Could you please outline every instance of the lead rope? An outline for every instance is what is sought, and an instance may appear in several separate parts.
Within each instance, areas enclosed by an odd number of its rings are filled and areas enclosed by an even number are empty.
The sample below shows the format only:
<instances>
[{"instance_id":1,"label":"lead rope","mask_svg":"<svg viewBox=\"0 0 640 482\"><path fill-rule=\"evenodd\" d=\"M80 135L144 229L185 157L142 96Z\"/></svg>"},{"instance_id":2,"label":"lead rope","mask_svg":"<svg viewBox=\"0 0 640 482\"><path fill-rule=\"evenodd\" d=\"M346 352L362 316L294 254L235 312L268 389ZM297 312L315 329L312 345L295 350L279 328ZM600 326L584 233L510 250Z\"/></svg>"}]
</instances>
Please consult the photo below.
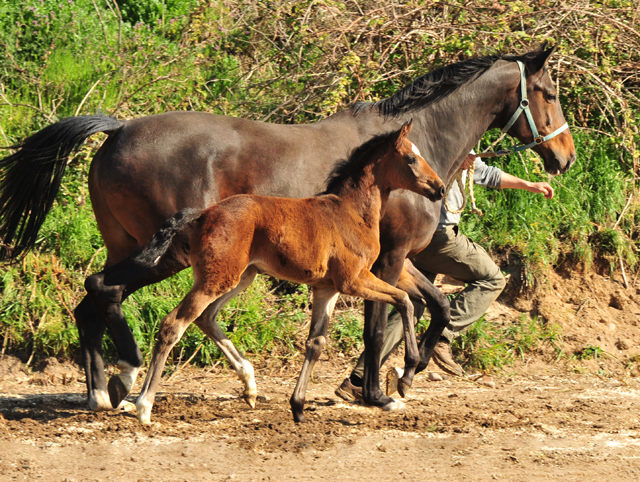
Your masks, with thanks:
<instances>
[{"instance_id":1,"label":"lead rope","mask_svg":"<svg viewBox=\"0 0 640 482\"><path fill-rule=\"evenodd\" d=\"M444 204L446 209L452 214L458 214L462 212L466 206L467 198L465 187L462 181L462 175L464 170L460 168L446 186L444 197ZM482 216L483 212L477 208L475 200L473 185L473 180L475 168L474 164L472 163L468 170L467 183L467 187L469 191L469 198L472 208L472 213ZM458 210L451 209L448 203L447 198L450 190L456 181L461 192L463 200L462 205Z\"/></svg>"}]
</instances>

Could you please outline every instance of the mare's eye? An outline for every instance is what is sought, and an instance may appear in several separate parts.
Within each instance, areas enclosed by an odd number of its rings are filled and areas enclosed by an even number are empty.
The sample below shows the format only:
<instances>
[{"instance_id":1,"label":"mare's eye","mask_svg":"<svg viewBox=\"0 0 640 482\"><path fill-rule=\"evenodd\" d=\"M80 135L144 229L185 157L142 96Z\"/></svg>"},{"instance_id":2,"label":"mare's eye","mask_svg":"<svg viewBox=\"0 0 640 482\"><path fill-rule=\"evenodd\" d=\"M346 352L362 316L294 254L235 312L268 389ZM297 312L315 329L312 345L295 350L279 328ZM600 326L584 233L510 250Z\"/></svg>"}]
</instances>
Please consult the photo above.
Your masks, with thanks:
<instances>
[{"instance_id":1,"label":"mare's eye","mask_svg":"<svg viewBox=\"0 0 640 482\"><path fill-rule=\"evenodd\" d=\"M410 165L415 163L417 160L417 158L416 157L412 155L408 155L406 159L407 159L407 163Z\"/></svg>"},{"instance_id":2,"label":"mare's eye","mask_svg":"<svg viewBox=\"0 0 640 482\"><path fill-rule=\"evenodd\" d=\"M549 95L548 100L551 103L555 103L557 99L557 95Z\"/></svg>"}]
</instances>

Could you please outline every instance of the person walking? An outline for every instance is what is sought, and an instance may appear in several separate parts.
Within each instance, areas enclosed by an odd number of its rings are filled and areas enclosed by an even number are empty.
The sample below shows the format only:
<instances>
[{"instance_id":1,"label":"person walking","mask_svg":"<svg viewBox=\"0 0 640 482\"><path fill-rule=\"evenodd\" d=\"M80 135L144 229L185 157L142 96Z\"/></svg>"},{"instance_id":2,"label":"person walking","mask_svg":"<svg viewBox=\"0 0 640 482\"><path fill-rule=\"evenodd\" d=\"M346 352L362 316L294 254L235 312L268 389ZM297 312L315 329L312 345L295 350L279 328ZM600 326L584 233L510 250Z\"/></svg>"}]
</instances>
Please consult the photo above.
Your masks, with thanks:
<instances>
[{"instance_id":1,"label":"person walking","mask_svg":"<svg viewBox=\"0 0 640 482\"><path fill-rule=\"evenodd\" d=\"M451 350L451 342L484 314L504 289L506 281L499 268L484 249L459 231L460 213L455 214L448 211L443 200L438 227L429 245L410 260L432 283L439 272L466 283L466 287L451 300L450 322L444 330L432 354L432 359L439 368L446 373L457 376L463 376L463 368L454 360ZM554 189L546 182L531 182L506 173L500 169L486 164L472 152L464 160L462 166L464 170L462 181L466 182L467 171L473 164L474 168L473 182L484 187L508 189L520 189L543 194L547 200L554 197ZM351 401L362 399L362 390L364 370L364 352L350 375L334 392L344 400ZM385 363L389 356L403 339L403 329L400 315L394 310L390 315L385 332L381 355L381 366ZM455 182L446 199L450 206L462 206L463 194ZM419 321L426 307L416 304L414 313Z\"/></svg>"}]
</instances>

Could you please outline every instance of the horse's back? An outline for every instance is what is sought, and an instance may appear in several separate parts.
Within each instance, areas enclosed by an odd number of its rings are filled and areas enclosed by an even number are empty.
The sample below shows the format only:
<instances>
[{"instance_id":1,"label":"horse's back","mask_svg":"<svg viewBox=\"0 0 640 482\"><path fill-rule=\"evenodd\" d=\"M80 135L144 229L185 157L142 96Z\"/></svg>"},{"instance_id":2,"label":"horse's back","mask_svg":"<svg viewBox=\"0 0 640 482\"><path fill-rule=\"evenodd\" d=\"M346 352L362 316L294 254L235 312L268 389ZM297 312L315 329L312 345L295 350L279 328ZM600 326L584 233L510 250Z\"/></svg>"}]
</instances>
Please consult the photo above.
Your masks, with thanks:
<instances>
[{"instance_id":1,"label":"horse's back","mask_svg":"<svg viewBox=\"0 0 640 482\"><path fill-rule=\"evenodd\" d=\"M118 251L123 238L134 239L140 247L148 241L166 218L184 208L205 208L226 197L242 193L297 197L311 196L322 189L324 180L335 160L345 156L348 150L337 134L335 142L327 142L334 130L319 123L299 126L273 124L200 112L172 112L130 120L105 143L94 159L90 175L91 198L97 198L94 208L108 251Z\"/></svg>"}]
</instances>

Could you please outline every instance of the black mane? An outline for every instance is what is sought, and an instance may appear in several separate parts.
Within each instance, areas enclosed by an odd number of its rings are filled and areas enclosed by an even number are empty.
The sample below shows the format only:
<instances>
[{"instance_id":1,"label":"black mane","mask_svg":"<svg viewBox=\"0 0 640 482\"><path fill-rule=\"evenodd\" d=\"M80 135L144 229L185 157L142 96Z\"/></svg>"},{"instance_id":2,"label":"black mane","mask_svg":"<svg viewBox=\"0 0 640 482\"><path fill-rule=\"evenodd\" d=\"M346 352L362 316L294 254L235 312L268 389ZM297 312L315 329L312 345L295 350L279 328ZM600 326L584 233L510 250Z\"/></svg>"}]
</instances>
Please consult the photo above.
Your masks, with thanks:
<instances>
[{"instance_id":1,"label":"black mane","mask_svg":"<svg viewBox=\"0 0 640 482\"><path fill-rule=\"evenodd\" d=\"M381 145L397 138L399 131L395 130L390 132L378 135L373 137L352 151L347 160L342 160L337 162L325 182L326 189L318 195L329 194L339 194L348 181L352 185L358 184L357 183L363 173L363 168L370 162L372 162L370 152L377 148Z\"/></svg>"},{"instance_id":2,"label":"black mane","mask_svg":"<svg viewBox=\"0 0 640 482\"><path fill-rule=\"evenodd\" d=\"M545 46L522 55L491 55L473 58L441 67L419 77L390 97L376 102L358 102L351 107L355 116L367 107L375 109L386 118L396 117L402 114L422 108L439 101L443 99L464 85L476 79L488 70L499 60L515 61L519 60L524 62L535 58Z\"/></svg>"}]
</instances>

